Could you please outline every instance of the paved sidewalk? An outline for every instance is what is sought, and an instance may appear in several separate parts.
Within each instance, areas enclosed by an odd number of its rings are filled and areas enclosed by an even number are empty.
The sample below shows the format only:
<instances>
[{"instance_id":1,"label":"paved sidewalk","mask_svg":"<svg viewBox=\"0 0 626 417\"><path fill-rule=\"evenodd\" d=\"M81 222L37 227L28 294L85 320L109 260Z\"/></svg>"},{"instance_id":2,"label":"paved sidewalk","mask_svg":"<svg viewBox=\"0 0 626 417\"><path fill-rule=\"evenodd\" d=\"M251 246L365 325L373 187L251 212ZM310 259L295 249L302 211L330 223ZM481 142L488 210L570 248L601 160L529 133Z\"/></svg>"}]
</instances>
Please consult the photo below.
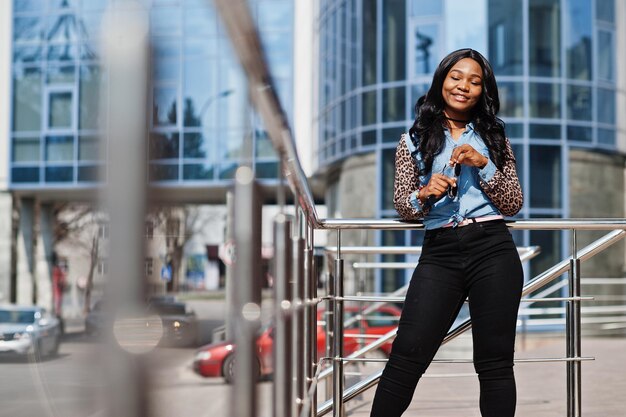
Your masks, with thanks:
<instances>
[{"instance_id":1,"label":"paved sidewalk","mask_svg":"<svg viewBox=\"0 0 626 417\"><path fill-rule=\"evenodd\" d=\"M582 362L582 416L587 417L615 417L626 416L626 338L588 338L583 340L582 351L584 357L596 357L595 361ZM405 415L409 417L480 417L478 406L478 381L471 364L439 364L435 363L428 370L425 378L419 384L411 406ZM518 363L515 368L518 393L517 417L566 417L566 371L564 362L557 363ZM565 345L564 338L544 340L529 340L527 349L518 348L516 358L559 357L565 356ZM360 398L348 403L346 409L349 416L362 417L369 416L373 389Z\"/></svg>"}]
</instances>

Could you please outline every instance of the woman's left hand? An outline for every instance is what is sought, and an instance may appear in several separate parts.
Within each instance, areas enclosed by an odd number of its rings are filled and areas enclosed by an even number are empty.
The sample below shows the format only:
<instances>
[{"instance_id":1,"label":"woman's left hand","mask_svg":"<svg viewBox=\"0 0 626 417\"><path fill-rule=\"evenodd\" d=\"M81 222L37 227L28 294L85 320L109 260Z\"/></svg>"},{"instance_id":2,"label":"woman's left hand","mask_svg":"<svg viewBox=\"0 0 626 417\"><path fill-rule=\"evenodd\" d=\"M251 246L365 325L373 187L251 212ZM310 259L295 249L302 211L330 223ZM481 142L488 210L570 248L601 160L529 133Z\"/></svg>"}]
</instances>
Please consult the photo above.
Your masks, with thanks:
<instances>
[{"instance_id":1,"label":"woman's left hand","mask_svg":"<svg viewBox=\"0 0 626 417\"><path fill-rule=\"evenodd\" d=\"M488 158L487 158L477 151L469 144L463 144L453 149L453 151L450 160L450 165L462 164L464 165L476 167L480 169L486 166L488 162Z\"/></svg>"}]
</instances>

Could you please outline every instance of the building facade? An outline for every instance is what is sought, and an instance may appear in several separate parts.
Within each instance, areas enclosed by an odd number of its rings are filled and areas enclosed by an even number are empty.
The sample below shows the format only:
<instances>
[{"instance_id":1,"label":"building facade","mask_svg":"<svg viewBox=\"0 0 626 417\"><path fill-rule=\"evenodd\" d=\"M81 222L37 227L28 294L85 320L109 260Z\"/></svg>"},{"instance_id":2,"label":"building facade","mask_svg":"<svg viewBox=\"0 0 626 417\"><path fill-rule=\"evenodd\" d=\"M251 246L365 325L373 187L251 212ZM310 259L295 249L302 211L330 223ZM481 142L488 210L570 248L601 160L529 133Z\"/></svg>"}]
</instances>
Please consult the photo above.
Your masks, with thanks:
<instances>
[{"instance_id":1,"label":"building facade","mask_svg":"<svg viewBox=\"0 0 626 417\"><path fill-rule=\"evenodd\" d=\"M450 51L469 46L483 53L492 63L499 86L502 118L514 150L525 199L519 218L624 217L624 155L626 151L626 128L619 116L626 112L626 74L624 65L626 8L625 2L610 0L385 0L326 0L321 2L319 21L320 63L318 157L321 171L329 179L327 199L330 215L349 217L397 217L392 203L395 148L400 137L413 123L415 101L428 90L436 64ZM541 245L542 255L530 263L527 276L544 270L570 252L569 233L543 231L518 231L513 234L518 245ZM624 276L624 249L616 249L588 270L603 276ZM416 245L421 243L421 232L393 231L379 233L371 240L383 245ZM394 289L411 276L403 271L387 271L376 277L374 289ZM384 257L388 260L400 260L404 257Z\"/></svg>"},{"instance_id":2,"label":"building facade","mask_svg":"<svg viewBox=\"0 0 626 417\"><path fill-rule=\"evenodd\" d=\"M107 74L101 58L102 19L109 5L118 0L10 0L2 2L0 16L9 16L9 27L3 27L10 65L6 82L9 110L3 133L8 147L4 150L3 204L12 209L3 211L3 220L13 225L0 241L11 241L13 266L0 277L3 286L1 300L49 305L50 262L56 243L53 235L58 204L92 201L96 191L106 180L106 147L101 128L106 124ZM175 203L224 204L237 165L244 159L251 163L259 179L270 187L277 183L278 161L259 118L249 107L247 82L212 3L204 0L138 0L149 20L152 49L150 136L146 150L149 162L147 178ZM288 116L292 119L293 99L293 30L294 6L292 0L253 0L248 3L259 28L276 87ZM155 256L145 260L146 274L155 284L164 286L162 250L154 249ZM220 244L224 233L220 230L218 241L191 244L189 258L197 260L202 253L206 259L206 244ZM83 267L76 265L77 261L68 263L68 277L71 287L83 281ZM102 276L106 276L106 258L97 267ZM210 271L214 283L215 265L205 265ZM196 261L193 273L199 273Z\"/></svg>"}]
</instances>

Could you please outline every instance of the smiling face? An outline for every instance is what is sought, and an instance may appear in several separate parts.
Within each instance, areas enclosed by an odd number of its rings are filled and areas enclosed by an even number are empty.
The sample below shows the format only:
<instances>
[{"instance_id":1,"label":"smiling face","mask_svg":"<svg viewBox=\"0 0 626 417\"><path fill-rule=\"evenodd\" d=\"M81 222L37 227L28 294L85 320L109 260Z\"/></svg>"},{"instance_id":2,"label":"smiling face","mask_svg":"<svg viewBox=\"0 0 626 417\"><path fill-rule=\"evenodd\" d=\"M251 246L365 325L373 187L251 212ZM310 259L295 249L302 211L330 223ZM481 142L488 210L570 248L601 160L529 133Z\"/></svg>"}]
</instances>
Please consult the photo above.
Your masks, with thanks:
<instances>
[{"instance_id":1,"label":"smiling face","mask_svg":"<svg viewBox=\"0 0 626 417\"><path fill-rule=\"evenodd\" d=\"M449 71L443 83L442 90L442 94L444 102L444 112L447 117L455 119L466 120L470 119L472 110L480 98L483 90L483 72L481 66L473 59L469 58L465 58L458 61Z\"/></svg>"}]
</instances>

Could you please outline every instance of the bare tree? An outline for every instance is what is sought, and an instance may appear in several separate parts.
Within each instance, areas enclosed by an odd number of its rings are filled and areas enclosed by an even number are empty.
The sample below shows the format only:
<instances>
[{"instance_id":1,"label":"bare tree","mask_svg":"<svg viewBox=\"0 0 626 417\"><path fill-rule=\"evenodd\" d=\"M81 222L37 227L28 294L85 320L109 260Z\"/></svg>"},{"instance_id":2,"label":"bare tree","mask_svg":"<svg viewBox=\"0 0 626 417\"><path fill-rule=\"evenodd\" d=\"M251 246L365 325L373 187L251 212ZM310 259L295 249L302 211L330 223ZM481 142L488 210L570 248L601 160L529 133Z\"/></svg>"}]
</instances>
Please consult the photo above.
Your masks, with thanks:
<instances>
[{"instance_id":1,"label":"bare tree","mask_svg":"<svg viewBox=\"0 0 626 417\"><path fill-rule=\"evenodd\" d=\"M94 207L88 204L72 203L63 203L55 206L54 211L55 222L54 231L54 236L55 244L63 242L80 251L88 257L89 263L85 287L83 312L86 314L90 311L91 305L91 296L93 287L94 273L100 257L102 249L100 239L101 235L107 235L104 231L109 226L106 217L101 213L96 211Z\"/></svg>"}]
</instances>

